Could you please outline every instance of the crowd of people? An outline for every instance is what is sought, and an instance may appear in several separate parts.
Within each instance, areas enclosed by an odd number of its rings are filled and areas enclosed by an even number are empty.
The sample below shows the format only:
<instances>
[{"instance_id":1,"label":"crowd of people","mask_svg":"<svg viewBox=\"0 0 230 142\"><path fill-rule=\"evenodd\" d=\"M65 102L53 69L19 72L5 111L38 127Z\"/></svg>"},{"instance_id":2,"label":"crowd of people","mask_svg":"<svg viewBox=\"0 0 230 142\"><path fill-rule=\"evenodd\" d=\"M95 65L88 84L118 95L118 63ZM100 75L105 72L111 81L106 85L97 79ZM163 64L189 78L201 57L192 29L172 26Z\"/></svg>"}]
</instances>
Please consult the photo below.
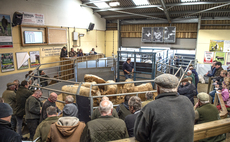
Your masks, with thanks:
<instances>
[{"instance_id":1,"label":"crowd of people","mask_svg":"<svg viewBox=\"0 0 230 142\"><path fill-rule=\"evenodd\" d=\"M194 130L194 125L214 121L220 119L218 108L209 101L209 95L203 92L197 93L197 85L199 81L197 72L191 65L185 76L180 82L176 76L169 74L163 74L153 79L157 86L157 95L153 101L153 93L148 91L145 95L146 101L142 102L138 96L133 96L125 95L123 103L119 104L115 109L112 102L105 95L102 99L98 108L94 110L90 121L86 123L79 120L79 108L74 99L71 95L66 96L63 111L56 106L57 94L53 91L43 104L40 100L42 94L42 90L31 90L29 82L25 80L20 83L18 80L7 84L7 88L0 99L0 142L14 141L18 142L24 139L22 133L22 127L25 123L30 133L30 140L37 140L43 142L61 142L66 141L70 142L74 141L79 142L99 142L109 141L132 137L141 142L146 141L162 142L166 141L187 142L193 142ZM211 71L207 75L213 75L214 89L215 93L221 93L227 108L229 104L229 83L230 79L229 72L223 70L220 63L217 62L212 65ZM226 135L222 134L217 136L211 137L200 141L207 141L220 142L224 140ZM197 97L198 101L195 105L193 97ZM126 72L132 71L132 68L127 68ZM129 66L129 60L125 66ZM213 92L210 92L211 97Z\"/></svg>"},{"instance_id":2,"label":"crowd of people","mask_svg":"<svg viewBox=\"0 0 230 142\"><path fill-rule=\"evenodd\" d=\"M84 56L83 50L78 48L77 47L77 51L74 50L74 48L71 48L71 51L69 52L69 56L68 56L68 52L66 47L64 46L61 51L60 56L60 57L77 57ZM93 55L97 54L97 51L96 53L95 48L91 48L93 49L89 52L89 55Z\"/></svg>"}]
</instances>

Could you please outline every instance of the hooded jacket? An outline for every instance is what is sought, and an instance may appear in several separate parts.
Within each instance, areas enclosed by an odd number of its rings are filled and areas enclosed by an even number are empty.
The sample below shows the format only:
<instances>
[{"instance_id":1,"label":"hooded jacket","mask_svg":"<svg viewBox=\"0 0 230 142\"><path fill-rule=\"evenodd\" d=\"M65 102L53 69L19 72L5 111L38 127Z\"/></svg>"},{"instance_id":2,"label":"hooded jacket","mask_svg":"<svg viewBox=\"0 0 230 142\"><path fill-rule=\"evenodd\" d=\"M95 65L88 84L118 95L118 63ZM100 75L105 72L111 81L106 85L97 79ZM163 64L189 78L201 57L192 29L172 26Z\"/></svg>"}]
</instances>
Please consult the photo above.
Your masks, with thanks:
<instances>
[{"instance_id":1,"label":"hooded jacket","mask_svg":"<svg viewBox=\"0 0 230 142\"><path fill-rule=\"evenodd\" d=\"M0 142L21 142L21 136L19 134L12 130L11 125L11 123L3 120L1 118L0 120Z\"/></svg>"},{"instance_id":2,"label":"hooded jacket","mask_svg":"<svg viewBox=\"0 0 230 142\"><path fill-rule=\"evenodd\" d=\"M85 127L85 123L84 122L80 122L78 118L74 117L63 117L59 118L58 122L55 123L51 125L49 133L47 137L47 138L46 142L80 142L80 138L84 128Z\"/></svg>"}]
</instances>

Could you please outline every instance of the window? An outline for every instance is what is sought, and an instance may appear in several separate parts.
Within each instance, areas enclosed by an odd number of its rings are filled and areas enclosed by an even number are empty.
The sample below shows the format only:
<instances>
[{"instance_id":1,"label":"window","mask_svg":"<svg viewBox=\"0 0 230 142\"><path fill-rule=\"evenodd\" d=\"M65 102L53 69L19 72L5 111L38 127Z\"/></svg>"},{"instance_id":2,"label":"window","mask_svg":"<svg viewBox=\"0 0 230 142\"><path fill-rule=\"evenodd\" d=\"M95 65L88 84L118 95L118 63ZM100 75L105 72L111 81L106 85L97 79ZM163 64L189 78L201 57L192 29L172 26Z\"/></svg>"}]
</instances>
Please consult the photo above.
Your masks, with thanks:
<instances>
[{"instance_id":1,"label":"window","mask_svg":"<svg viewBox=\"0 0 230 142\"><path fill-rule=\"evenodd\" d=\"M107 3L103 2L95 2L94 5L95 5L99 8L110 8L110 7Z\"/></svg>"},{"instance_id":2,"label":"window","mask_svg":"<svg viewBox=\"0 0 230 142\"><path fill-rule=\"evenodd\" d=\"M151 4L147 1L149 0L134 0L132 1L136 4L134 5L144 5Z\"/></svg>"}]
</instances>

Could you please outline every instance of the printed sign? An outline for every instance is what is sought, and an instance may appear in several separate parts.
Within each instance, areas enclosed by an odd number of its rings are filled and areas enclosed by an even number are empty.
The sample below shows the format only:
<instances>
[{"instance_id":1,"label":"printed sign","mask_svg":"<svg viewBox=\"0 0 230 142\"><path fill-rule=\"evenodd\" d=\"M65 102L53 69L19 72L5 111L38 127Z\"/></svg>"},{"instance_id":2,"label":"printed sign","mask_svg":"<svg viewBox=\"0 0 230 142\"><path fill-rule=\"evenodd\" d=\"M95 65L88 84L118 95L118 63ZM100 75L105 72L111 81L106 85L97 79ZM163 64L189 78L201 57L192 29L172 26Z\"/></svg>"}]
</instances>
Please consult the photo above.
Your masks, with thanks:
<instances>
[{"instance_id":1,"label":"printed sign","mask_svg":"<svg viewBox=\"0 0 230 142\"><path fill-rule=\"evenodd\" d=\"M12 37L11 26L11 22L10 15L6 15L0 14L0 48L12 48L13 46Z\"/></svg>"},{"instance_id":2,"label":"printed sign","mask_svg":"<svg viewBox=\"0 0 230 142\"><path fill-rule=\"evenodd\" d=\"M214 52L209 52L205 51L204 58L204 63L212 63L213 61Z\"/></svg>"},{"instance_id":3,"label":"printed sign","mask_svg":"<svg viewBox=\"0 0 230 142\"><path fill-rule=\"evenodd\" d=\"M14 66L13 53L2 53L1 55L0 53L1 57L1 68L2 72L14 71L12 70L14 70Z\"/></svg>"},{"instance_id":4,"label":"printed sign","mask_svg":"<svg viewBox=\"0 0 230 142\"><path fill-rule=\"evenodd\" d=\"M216 52L215 60L217 60L217 62L221 62L223 66L225 62L225 52Z\"/></svg>"},{"instance_id":5,"label":"printed sign","mask_svg":"<svg viewBox=\"0 0 230 142\"><path fill-rule=\"evenodd\" d=\"M23 15L22 24L33 24L44 25L44 15L43 14L31 13L23 12Z\"/></svg>"},{"instance_id":6,"label":"printed sign","mask_svg":"<svg viewBox=\"0 0 230 142\"><path fill-rule=\"evenodd\" d=\"M214 51L221 51L222 53L224 45L224 40L210 40L209 51L213 52Z\"/></svg>"},{"instance_id":7,"label":"printed sign","mask_svg":"<svg viewBox=\"0 0 230 142\"><path fill-rule=\"evenodd\" d=\"M230 40L225 40L224 43L224 51L222 52L230 52Z\"/></svg>"},{"instance_id":8,"label":"printed sign","mask_svg":"<svg viewBox=\"0 0 230 142\"><path fill-rule=\"evenodd\" d=\"M39 65L40 65L40 56L39 51L31 51L30 54L30 63L31 63L30 67L33 68L31 67L35 67Z\"/></svg>"},{"instance_id":9,"label":"printed sign","mask_svg":"<svg viewBox=\"0 0 230 142\"><path fill-rule=\"evenodd\" d=\"M40 48L41 57L45 57L56 56L60 56L60 53L62 49L62 47L43 47L45 48Z\"/></svg>"}]
</instances>

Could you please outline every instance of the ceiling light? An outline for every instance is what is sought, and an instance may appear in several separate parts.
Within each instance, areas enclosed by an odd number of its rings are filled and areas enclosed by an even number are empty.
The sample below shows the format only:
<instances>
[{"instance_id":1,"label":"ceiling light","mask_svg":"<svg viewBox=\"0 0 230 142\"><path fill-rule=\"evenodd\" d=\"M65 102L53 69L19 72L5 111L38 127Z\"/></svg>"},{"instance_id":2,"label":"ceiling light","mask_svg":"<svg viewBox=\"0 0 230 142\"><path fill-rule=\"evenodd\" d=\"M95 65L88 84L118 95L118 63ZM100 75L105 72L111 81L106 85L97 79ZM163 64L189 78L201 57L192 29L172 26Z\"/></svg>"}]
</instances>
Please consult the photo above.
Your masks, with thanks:
<instances>
[{"instance_id":1,"label":"ceiling light","mask_svg":"<svg viewBox=\"0 0 230 142\"><path fill-rule=\"evenodd\" d=\"M134 0L132 1L136 4L134 5L144 5L151 4L147 1L149 0Z\"/></svg>"},{"instance_id":2,"label":"ceiling light","mask_svg":"<svg viewBox=\"0 0 230 142\"><path fill-rule=\"evenodd\" d=\"M119 6L120 4L120 2L111 2L110 1L109 6L116 7L114 6Z\"/></svg>"},{"instance_id":3,"label":"ceiling light","mask_svg":"<svg viewBox=\"0 0 230 142\"><path fill-rule=\"evenodd\" d=\"M163 11L164 11L163 8L159 7L156 7L159 9Z\"/></svg>"},{"instance_id":4,"label":"ceiling light","mask_svg":"<svg viewBox=\"0 0 230 142\"><path fill-rule=\"evenodd\" d=\"M99 8L110 8L110 7L107 3L103 2L98 2L93 4L95 5Z\"/></svg>"},{"instance_id":5,"label":"ceiling light","mask_svg":"<svg viewBox=\"0 0 230 142\"><path fill-rule=\"evenodd\" d=\"M197 2L199 0L181 0L181 2Z\"/></svg>"}]
</instances>

